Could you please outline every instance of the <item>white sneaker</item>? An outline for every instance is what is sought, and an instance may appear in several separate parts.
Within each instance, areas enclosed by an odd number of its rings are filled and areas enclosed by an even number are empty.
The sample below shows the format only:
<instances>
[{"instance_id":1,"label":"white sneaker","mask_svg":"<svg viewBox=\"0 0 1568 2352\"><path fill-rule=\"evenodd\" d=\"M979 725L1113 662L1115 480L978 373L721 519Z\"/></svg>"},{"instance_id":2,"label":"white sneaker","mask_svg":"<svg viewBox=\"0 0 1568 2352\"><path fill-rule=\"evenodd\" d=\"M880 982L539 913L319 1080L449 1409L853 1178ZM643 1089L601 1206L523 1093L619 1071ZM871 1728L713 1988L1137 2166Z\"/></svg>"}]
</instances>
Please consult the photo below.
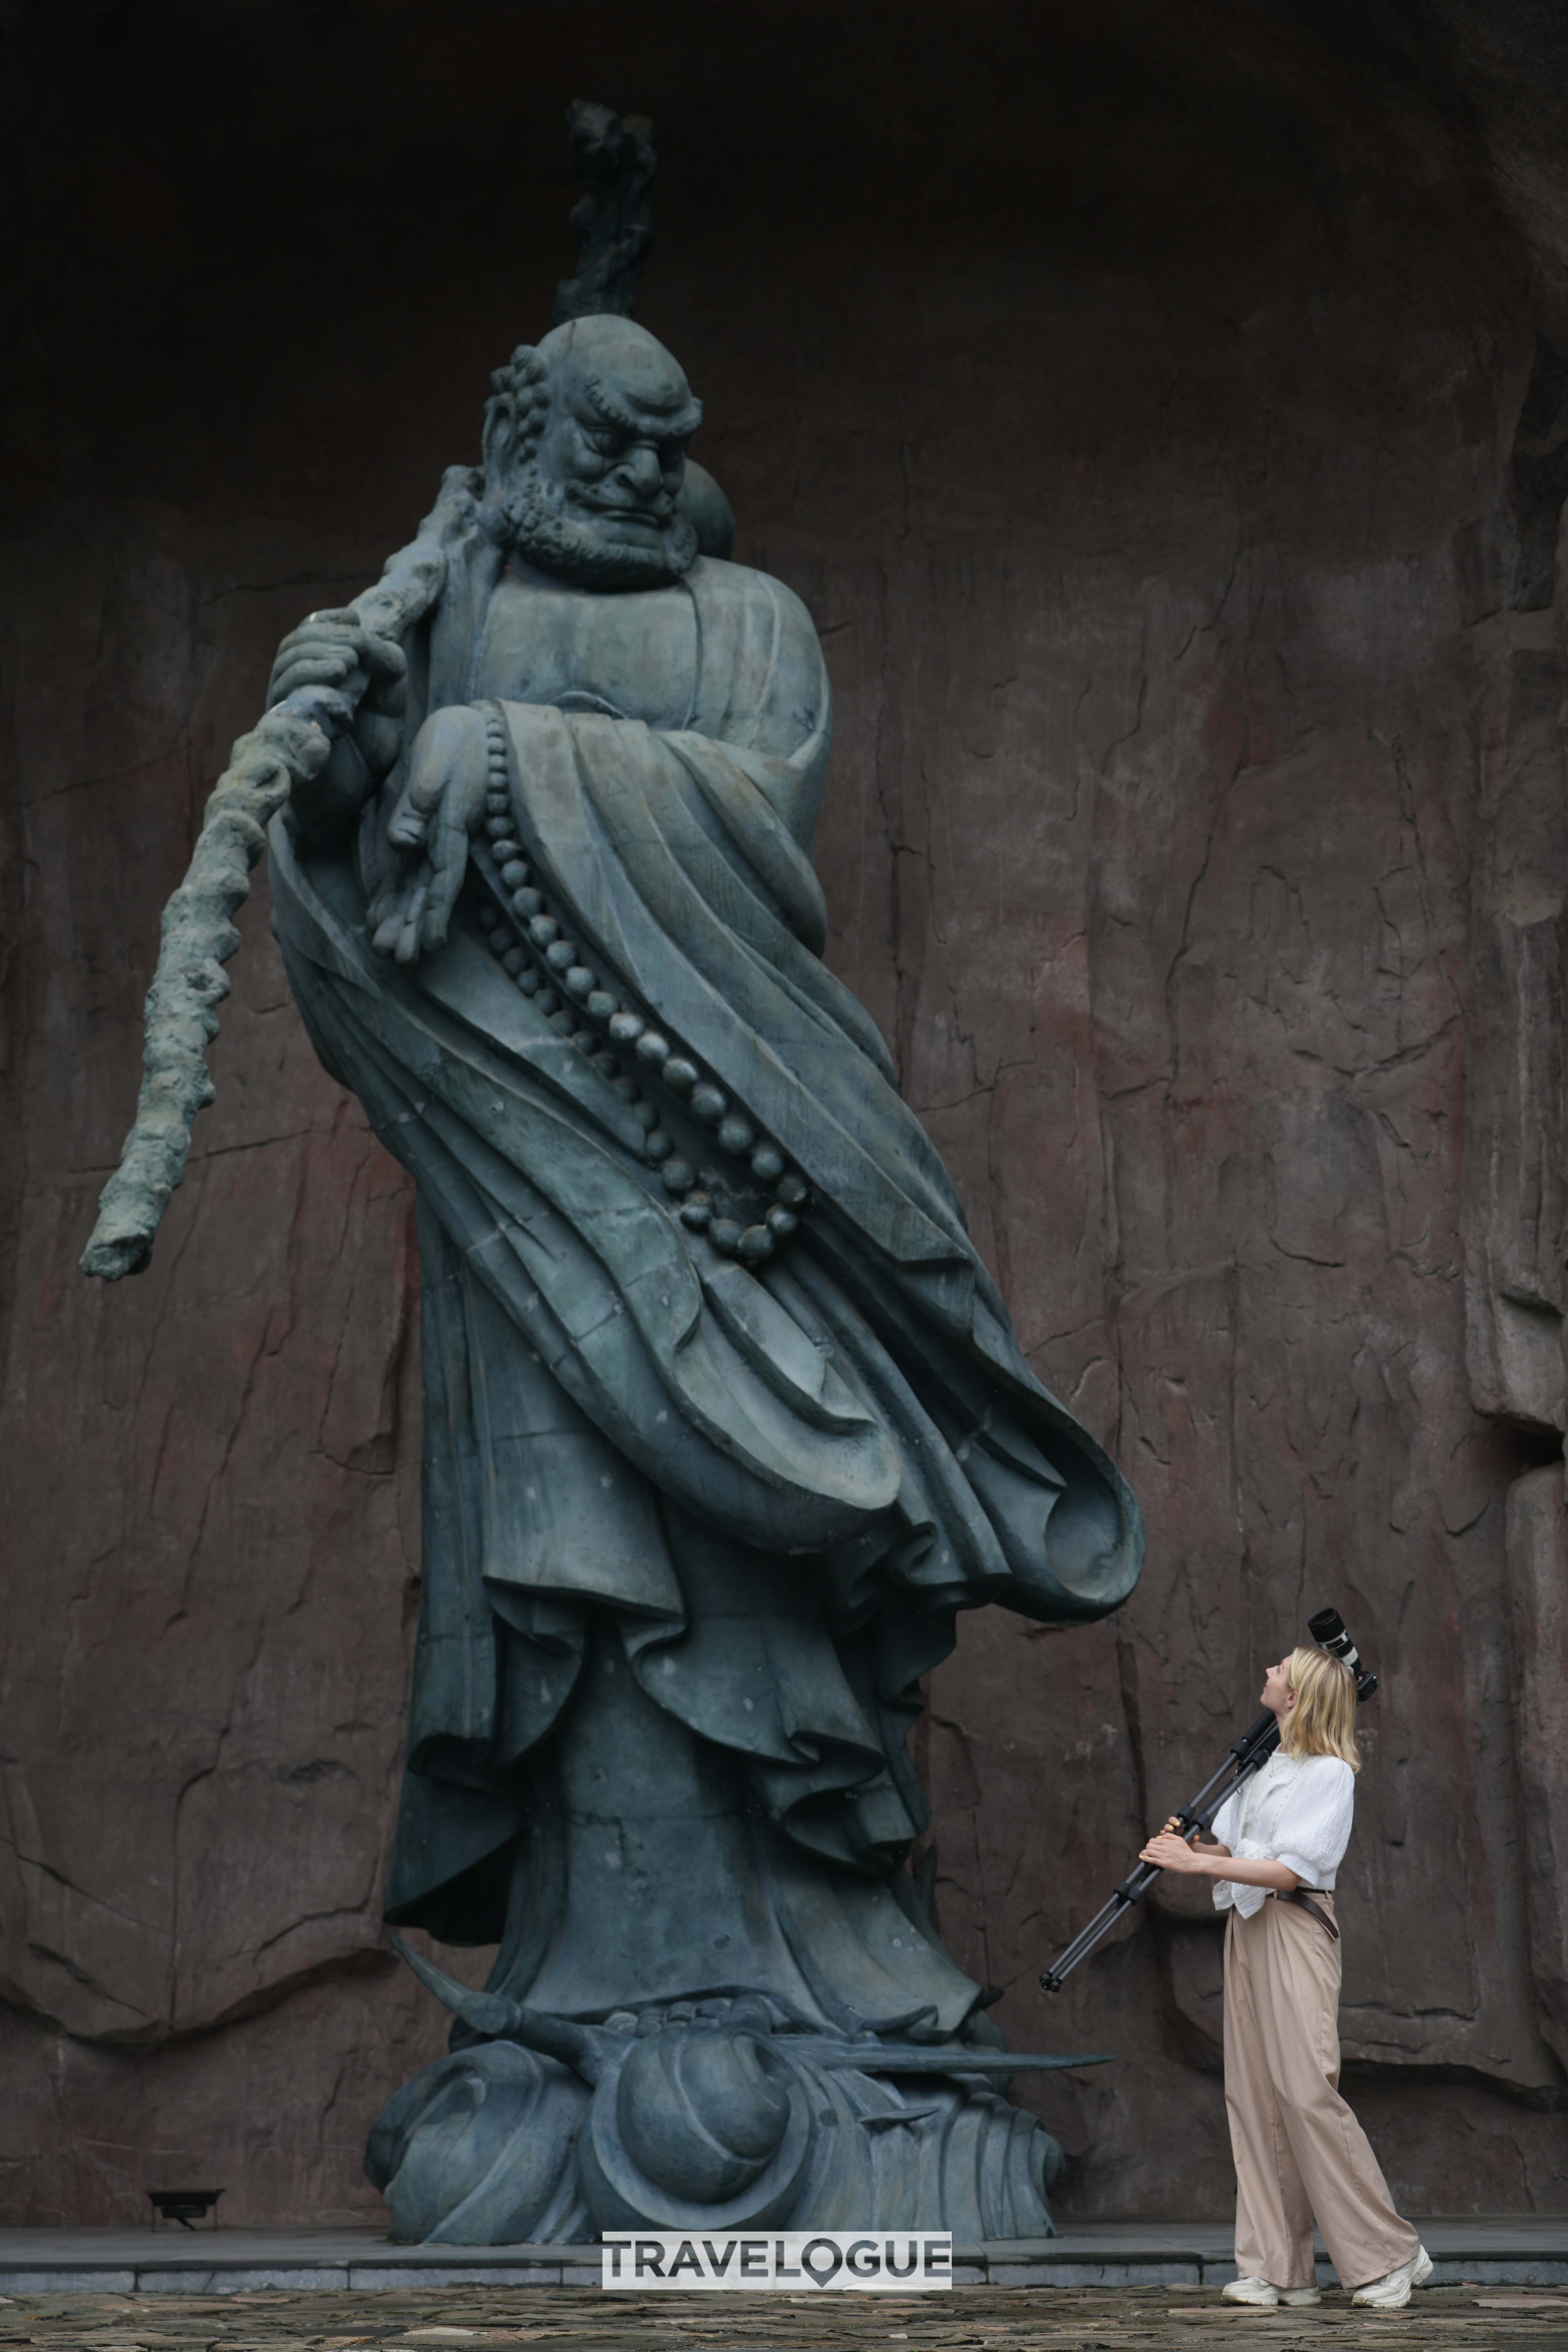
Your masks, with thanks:
<instances>
[{"instance_id":1,"label":"white sneaker","mask_svg":"<svg viewBox=\"0 0 1568 2352\"><path fill-rule=\"evenodd\" d=\"M1237 2278L1222 2288L1222 2299L1232 2303L1270 2307L1281 2305L1295 2306L1316 2305L1321 2300L1319 2289L1314 2285L1293 2289L1278 2289L1270 2282L1258 2278Z\"/></svg>"},{"instance_id":2,"label":"white sneaker","mask_svg":"<svg viewBox=\"0 0 1568 2352\"><path fill-rule=\"evenodd\" d=\"M1391 2310L1404 2307L1409 2301L1413 2285L1423 2284L1433 2275L1434 2266L1424 2247L1418 2244L1416 2252L1408 2263L1358 2289L1352 2297L1352 2305Z\"/></svg>"}]
</instances>

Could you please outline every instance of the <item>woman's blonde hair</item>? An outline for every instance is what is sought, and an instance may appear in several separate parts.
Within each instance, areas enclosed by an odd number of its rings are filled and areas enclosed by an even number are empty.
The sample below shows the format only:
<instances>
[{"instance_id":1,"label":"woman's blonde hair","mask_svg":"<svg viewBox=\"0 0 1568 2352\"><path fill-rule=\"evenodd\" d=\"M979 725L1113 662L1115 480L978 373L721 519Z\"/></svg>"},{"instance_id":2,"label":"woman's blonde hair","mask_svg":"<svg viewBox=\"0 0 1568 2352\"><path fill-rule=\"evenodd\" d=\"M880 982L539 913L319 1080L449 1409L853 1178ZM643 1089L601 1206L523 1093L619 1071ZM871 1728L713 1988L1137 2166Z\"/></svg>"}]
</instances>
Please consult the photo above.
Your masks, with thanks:
<instances>
[{"instance_id":1,"label":"woman's blonde hair","mask_svg":"<svg viewBox=\"0 0 1568 2352\"><path fill-rule=\"evenodd\" d=\"M1361 1760L1354 1736L1357 1699L1353 1675L1344 1663L1322 1649L1306 1646L1294 1649L1288 1663L1287 1678L1297 1697L1281 1727L1281 1748L1289 1754L1300 1756L1326 1755L1340 1758L1359 1772Z\"/></svg>"}]
</instances>

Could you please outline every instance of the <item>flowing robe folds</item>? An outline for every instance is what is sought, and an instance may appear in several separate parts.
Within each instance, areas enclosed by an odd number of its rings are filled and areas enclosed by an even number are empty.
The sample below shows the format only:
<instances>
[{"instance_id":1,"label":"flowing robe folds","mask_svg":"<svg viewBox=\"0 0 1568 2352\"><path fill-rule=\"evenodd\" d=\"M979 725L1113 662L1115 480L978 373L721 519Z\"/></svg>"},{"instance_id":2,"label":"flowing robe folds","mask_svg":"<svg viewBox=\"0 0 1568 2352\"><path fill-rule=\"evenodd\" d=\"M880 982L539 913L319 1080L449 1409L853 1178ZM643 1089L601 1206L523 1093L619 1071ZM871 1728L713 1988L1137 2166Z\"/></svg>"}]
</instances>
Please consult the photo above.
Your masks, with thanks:
<instances>
[{"instance_id":1,"label":"flowing robe folds","mask_svg":"<svg viewBox=\"0 0 1568 2352\"><path fill-rule=\"evenodd\" d=\"M826 918L808 850L829 748L828 688L812 625L793 595L758 572L707 560L658 595L600 597L506 580L473 520L451 535L447 591L412 654L413 712L483 700L505 729L514 824L536 878L609 990L643 1011L802 1171L813 1196L800 1231L765 1265L729 1259L679 1221L626 1102L512 983L462 901L447 947L404 970L370 952L364 921L399 771L366 819L355 853L302 855L280 825L273 833L275 924L316 1047L417 1181L423 1267L425 1461L422 1612L389 1913L454 1942L505 1942L494 1982L576 2014L753 1984L840 2028L900 2016L952 2033L977 1996L931 1937L898 1865L926 1816L906 1747L921 1675L952 1649L955 1612L993 1601L1047 1623L1095 1618L1126 1597L1142 1556L1137 1508L1112 1464L1026 1366L937 1154L906 1105L871 1020L820 961ZM669 1780L639 1865L609 1792L618 1756L626 1777ZM676 1855L691 1873L692 1934L686 1950L654 1877ZM675 663L626 657L641 607L686 650Z\"/></svg>"}]
</instances>

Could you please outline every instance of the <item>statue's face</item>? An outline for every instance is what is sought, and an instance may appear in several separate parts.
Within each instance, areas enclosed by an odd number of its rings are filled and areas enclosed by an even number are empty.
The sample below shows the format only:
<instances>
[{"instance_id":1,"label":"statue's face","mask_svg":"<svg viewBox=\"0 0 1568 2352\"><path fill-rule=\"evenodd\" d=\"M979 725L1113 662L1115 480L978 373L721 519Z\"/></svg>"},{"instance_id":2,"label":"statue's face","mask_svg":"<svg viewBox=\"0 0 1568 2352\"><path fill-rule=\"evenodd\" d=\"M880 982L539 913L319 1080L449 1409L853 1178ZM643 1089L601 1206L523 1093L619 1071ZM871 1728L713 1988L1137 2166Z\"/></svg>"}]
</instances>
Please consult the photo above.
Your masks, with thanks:
<instances>
[{"instance_id":1,"label":"statue's face","mask_svg":"<svg viewBox=\"0 0 1568 2352\"><path fill-rule=\"evenodd\" d=\"M674 514L683 475L688 436L670 434L667 414L642 405L635 385L567 362L558 362L552 382L551 409L536 456L542 476L559 491L563 513L595 534L602 543L659 551Z\"/></svg>"},{"instance_id":2,"label":"statue's face","mask_svg":"<svg viewBox=\"0 0 1568 2352\"><path fill-rule=\"evenodd\" d=\"M688 443L701 415L680 368L654 339L627 320L602 317L575 321L546 337L538 351L547 368L548 404L544 422L531 456L513 466L504 501L517 552L538 568L584 588L623 589L668 585L688 570L696 554L696 533L677 508Z\"/></svg>"}]
</instances>

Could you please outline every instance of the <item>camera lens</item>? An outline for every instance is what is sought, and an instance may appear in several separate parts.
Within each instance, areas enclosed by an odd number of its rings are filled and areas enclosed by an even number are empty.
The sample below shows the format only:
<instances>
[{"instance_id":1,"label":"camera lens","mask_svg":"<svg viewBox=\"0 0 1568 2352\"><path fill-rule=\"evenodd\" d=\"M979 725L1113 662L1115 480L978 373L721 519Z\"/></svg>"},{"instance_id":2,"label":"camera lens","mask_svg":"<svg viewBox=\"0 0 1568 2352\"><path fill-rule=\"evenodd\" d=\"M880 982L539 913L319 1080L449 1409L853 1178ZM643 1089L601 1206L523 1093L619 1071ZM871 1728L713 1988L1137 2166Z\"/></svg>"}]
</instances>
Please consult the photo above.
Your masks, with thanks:
<instances>
[{"instance_id":1,"label":"camera lens","mask_svg":"<svg viewBox=\"0 0 1568 2352\"><path fill-rule=\"evenodd\" d=\"M1314 1642L1343 1663L1354 1673L1359 1672L1361 1664L1357 1651L1345 1628L1342 1619L1337 1610L1327 1608L1314 1613L1308 1621L1309 1631Z\"/></svg>"}]
</instances>

